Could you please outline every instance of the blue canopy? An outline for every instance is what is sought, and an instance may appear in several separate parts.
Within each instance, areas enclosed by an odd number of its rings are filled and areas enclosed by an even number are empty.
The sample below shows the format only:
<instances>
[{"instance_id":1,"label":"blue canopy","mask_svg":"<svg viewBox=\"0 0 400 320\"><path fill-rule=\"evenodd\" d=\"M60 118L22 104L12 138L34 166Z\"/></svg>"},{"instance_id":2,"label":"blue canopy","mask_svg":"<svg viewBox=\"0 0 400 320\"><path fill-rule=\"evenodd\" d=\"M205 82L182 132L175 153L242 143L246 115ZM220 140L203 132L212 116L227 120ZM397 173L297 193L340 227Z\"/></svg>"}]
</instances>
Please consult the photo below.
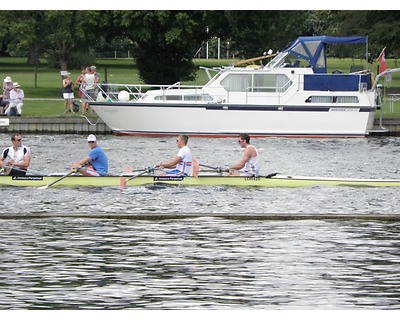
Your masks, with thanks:
<instances>
[{"instance_id":1,"label":"blue canopy","mask_svg":"<svg viewBox=\"0 0 400 320\"><path fill-rule=\"evenodd\" d=\"M308 37L299 37L287 47L284 51L289 53L297 58L303 59L309 62L310 67L312 67L315 73L327 73L326 62L326 44L367 44L368 40L368 37L357 36L349 37L342 37L320 36L310 36Z\"/></svg>"}]
</instances>

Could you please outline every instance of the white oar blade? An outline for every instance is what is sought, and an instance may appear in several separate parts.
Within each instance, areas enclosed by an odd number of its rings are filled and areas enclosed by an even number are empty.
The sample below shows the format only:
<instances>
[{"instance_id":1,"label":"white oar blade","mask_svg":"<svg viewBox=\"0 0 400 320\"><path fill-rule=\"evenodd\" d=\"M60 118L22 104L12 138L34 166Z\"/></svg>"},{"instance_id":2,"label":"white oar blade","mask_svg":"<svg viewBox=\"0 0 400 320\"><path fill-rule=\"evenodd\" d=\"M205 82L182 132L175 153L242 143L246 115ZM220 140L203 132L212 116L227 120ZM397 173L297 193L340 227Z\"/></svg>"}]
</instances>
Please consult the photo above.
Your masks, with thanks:
<instances>
[{"instance_id":1,"label":"white oar blade","mask_svg":"<svg viewBox=\"0 0 400 320\"><path fill-rule=\"evenodd\" d=\"M44 185L46 186L41 186L37 188L40 190L44 190L48 188L48 185Z\"/></svg>"}]
</instances>

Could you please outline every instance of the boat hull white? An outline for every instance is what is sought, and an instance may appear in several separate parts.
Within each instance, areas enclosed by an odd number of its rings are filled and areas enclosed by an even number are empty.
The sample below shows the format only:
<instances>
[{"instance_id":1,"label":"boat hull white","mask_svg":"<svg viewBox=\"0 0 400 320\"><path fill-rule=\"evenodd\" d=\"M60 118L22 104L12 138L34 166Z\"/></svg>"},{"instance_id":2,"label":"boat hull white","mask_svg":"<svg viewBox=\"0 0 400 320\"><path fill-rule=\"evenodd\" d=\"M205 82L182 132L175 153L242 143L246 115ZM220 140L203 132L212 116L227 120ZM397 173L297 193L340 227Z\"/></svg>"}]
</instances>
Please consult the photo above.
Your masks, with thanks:
<instances>
[{"instance_id":1,"label":"boat hull white","mask_svg":"<svg viewBox=\"0 0 400 320\"><path fill-rule=\"evenodd\" d=\"M203 104L198 103L194 105L178 104L165 104L121 103L117 102L107 103L92 102L91 106L94 110L105 122L115 134L128 135L162 136L183 133L193 136L212 136L219 137L235 135L242 132L248 133L252 136L317 137L365 137L373 127L374 115L374 110L368 106L362 107L344 106L340 108L335 108L324 106L303 107L299 106L257 106Z\"/></svg>"}]
</instances>

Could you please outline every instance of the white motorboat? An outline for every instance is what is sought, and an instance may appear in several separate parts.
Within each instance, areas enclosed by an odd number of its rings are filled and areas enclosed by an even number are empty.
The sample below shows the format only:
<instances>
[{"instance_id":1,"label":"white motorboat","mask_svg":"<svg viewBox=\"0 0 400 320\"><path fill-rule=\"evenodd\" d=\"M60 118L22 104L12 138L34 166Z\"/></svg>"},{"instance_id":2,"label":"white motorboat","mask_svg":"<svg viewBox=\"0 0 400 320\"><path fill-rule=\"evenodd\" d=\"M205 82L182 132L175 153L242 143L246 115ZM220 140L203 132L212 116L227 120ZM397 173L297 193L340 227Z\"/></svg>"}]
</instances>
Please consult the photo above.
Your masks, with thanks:
<instances>
[{"instance_id":1,"label":"white motorboat","mask_svg":"<svg viewBox=\"0 0 400 320\"><path fill-rule=\"evenodd\" d=\"M372 131L376 112L381 107L382 98L378 83L381 74L375 77L374 82L371 71L365 70L346 74L338 70L332 73L327 73L326 57L326 45L331 44L367 44L367 37L300 37L265 65L242 67L234 66L219 68L215 76L211 77L210 69L204 68L210 78L209 82L203 86L184 86L179 83L165 86L143 85L109 84L101 86L98 101L91 101L90 105L99 116L116 135L168 136L183 133L193 136L212 137L228 137L245 131L253 137L279 136L288 137L365 137ZM388 69L385 73L398 72L400 69ZM259 57L260 61L269 57Z\"/></svg>"}]
</instances>

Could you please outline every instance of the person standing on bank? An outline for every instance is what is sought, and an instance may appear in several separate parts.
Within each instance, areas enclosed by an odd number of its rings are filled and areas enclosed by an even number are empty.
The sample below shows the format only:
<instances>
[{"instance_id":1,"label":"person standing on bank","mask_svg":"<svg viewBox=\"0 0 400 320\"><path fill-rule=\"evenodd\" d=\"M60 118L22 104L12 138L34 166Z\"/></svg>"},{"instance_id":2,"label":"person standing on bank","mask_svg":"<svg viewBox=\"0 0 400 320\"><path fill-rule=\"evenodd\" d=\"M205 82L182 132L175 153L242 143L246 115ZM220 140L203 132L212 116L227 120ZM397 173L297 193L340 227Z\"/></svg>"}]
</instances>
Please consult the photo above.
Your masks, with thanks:
<instances>
[{"instance_id":1,"label":"person standing on bank","mask_svg":"<svg viewBox=\"0 0 400 320\"><path fill-rule=\"evenodd\" d=\"M254 146L250 144L250 136L246 133L242 133L237 137L239 138L238 142L241 147L245 149L243 156L237 164L233 165L228 168L229 175L236 176L258 176L260 168L258 155L258 151Z\"/></svg>"},{"instance_id":2,"label":"person standing on bank","mask_svg":"<svg viewBox=\"0 0 400 320\"><path fill-rule=\"evenodd\" d=\"M63 83L62 94L63 92L65 115L69 110L71 113L75 113L73 110L74 88L74 84L71 78L71 73L67 72L64 79L63 80L62 85Z\"/></svg>"},{"instance_id":3,"label":"person standing on bank","mask_svg":"<svg viewBox=\"0 0 400 320\"><path fill-rule=\"evenodd\" d=\"M165 172L166 175L186 176L190 176L192 173L192 155L191 151L187 146L188 141L189 137L184 134L180 134L177 138L176 143L179 149L178 155L172 160L168 162L161 163L155 166L161 169L168 168L172 169Z\"/></svg>"},{"instance_id":4,"label":"person standing on bank","mask_svg":"<svg viewBox=\"0 0 400 320\"><path fill-rule=\"evenodd\" d=\"M95 91L96 87L95 78L95 74L91 72L91 68L87 68L87 72L86 73L83 77L83 86L82 107L82 113L85 113L89 111L89 101L95 101L96 99L96 95ZM92 113L91 107L90 109L90 113Z\"/></svg>"},{"instance_id":5,"label":"person standing on bank","mask_svg":"<svg viewBox=\"0 0 400 320\"><path fill-rule=\"evenodd\" d=\"M97 145L97 139L95 135L91 134L87 138L87 142L91 150L87 156L80 160L76 162L72 165L73 169L75 168L81 173L85 176L108 176L108 161L107 157L105 153L101 147Z\"/></svg>"},{"instance_id":6,"label":"person standing on bank","mask_svg":"<svg viewBox=\"0 0 400 320\"><path fill-rule=\"evenodd\" d=\"M4 150L0 156L0 167L3 167L5 175L16 176L25 176L27 171L30 164L31 156L30 148L22 145L22 136L18 133L14 133L11 137L12 146Z\"/></svg>"}]
</instances>

